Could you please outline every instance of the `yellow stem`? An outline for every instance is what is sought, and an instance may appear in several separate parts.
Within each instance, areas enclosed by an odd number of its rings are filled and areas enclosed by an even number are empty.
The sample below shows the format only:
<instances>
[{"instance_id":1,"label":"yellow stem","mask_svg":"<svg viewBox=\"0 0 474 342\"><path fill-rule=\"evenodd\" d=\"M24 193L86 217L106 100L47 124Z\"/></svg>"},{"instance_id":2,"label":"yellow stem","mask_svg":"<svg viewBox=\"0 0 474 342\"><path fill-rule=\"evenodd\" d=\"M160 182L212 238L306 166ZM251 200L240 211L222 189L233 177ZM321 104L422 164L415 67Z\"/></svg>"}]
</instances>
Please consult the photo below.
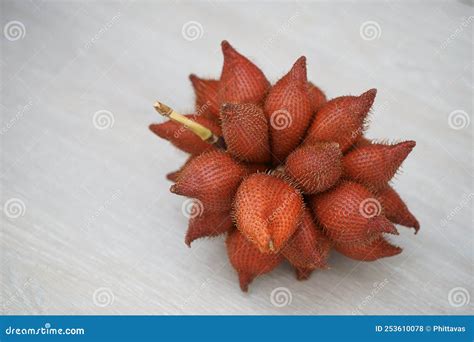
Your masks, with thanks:
<instances>
[{"instance_id":1,"label":"yellow stem","mask_svg":"<svg viewBox=\"0 0 474 342\"><path fill-rule=\"evenodd\" d=\"M200 124L192 120L177 112L170 107L158 101L154 105L155 110L160 114L167 117L172 120L183 125L188 129L198 136L204 141L213 144L217 142L219 138L213 134L211 130Z\"/></svg>"}]
</instances>

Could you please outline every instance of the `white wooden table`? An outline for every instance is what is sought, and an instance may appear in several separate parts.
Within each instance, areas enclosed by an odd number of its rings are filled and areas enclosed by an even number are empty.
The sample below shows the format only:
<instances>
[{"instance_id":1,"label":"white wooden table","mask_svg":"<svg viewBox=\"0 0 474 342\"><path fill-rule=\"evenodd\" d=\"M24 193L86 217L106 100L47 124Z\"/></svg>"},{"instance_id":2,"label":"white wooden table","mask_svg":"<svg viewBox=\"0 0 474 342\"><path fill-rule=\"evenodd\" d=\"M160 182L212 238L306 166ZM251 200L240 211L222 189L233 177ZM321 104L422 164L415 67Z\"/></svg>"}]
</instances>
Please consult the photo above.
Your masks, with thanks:
<instances>
[{"instance_id":1,"label":"white wooden table","mask_svg":"<svg viewBox=\"0 0 474 342\"><path fill-rule=\"evenodd\" d=\"M2 314L352 314L473 314L473 153L473 57L472 52L473 6L469 1L391 1L274 3L162 2L142 1L96 2L31 0L1 2L1 113L1 164L2 205L0 245ZM299 283L286 263L270 274L256 279L246 295L239 290L236 274L227 261L223 238L196 241L190 250L183 242L187 219L180 213L184 198L169 193L165 174L182 164L186 156L149 132L148 124L160 121L151 105L158 98L183 112L193 110L193 94L187 76L192 72L202 76L219 77L222 60L219 44L225 38L260 65L270 80L275 81L303 54L308 57L309 78L324 89L329 97L359 93L375 86L379 90L368 137L417 140L417 145L394 184L422 224L420 234L401 227L399 236L390 239L405 249L401 255L371 263L360 263L332 253L329 271L313 274L310 280ZM291 293L291 303L279 308L269 301L273 289L285 286ZM191 30L183 35L182 27L191 20L196 22L197 36ZM93 121L95 114L113 121Z\"/></svg>"}]
</instances>

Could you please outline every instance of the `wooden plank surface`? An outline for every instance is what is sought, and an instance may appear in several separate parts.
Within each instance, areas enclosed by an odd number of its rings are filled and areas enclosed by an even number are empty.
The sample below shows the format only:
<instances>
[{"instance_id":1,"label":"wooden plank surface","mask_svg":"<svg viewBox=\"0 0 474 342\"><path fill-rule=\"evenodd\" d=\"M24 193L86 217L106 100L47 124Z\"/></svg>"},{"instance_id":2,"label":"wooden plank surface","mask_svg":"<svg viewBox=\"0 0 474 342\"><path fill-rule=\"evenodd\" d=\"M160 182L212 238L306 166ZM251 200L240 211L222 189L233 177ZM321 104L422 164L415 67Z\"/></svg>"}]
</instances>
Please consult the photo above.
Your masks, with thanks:
<instances>
[{"instance_id":1,"label":"wooden plank surface","mask_svg":"<svg viewBox=\"0 0 474 342\"><path fill-rule=\"evenodd\" d=\"M153 1L93 2L32 0L1 2L1 64L2 160L1 176L3 213L0 236L1 312L7 314L352 314L465 314L473 312L473 202L472 43L473 7L470 1L392 1L268 3ZM256 279L247 295L239 291L236 274L227 261L223 238L197 241L190 250L183 242L187 219L182 215L183 198L171 194L165 175L183 163L185 155L151 134L146 127L152 122L160 122L151 105L158 98L185 113L193 110L193 96L187 74L218 78L222 62L219 44L225 38L256 62L274 83L301 54L308 57L309 78L324 89L329 97L360 93L372 87L379 89L367 136L392 140L413 139L418 143L393 184L421 222L421 231L415 236L411 230L400 227L400 235L389 239L404 249L402 255L370 263L360 263L332 253L329 271L314 273L310 280L299 283L286 263L270 274ZM282 307L272 304L271 293L281 287L292 297ZM194 21L194 30L182 31L185 24Z\"/></svg>"}]
</instances>

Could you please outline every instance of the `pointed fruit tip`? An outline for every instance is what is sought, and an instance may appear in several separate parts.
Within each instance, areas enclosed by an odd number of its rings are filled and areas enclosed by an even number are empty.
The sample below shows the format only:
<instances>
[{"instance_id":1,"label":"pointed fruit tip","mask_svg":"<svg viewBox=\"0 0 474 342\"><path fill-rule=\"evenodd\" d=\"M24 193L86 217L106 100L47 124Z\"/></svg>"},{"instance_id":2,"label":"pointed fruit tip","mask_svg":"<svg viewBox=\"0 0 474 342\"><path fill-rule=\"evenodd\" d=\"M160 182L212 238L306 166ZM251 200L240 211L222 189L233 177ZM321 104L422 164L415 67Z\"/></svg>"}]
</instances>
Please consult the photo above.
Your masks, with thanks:
<instances>
[{"instance_id":1,"label":"pointed fruit tip","mask_svg":"<svg viewBox=\"0 0 474 342\"><path fill-rule=\"evenodd\" d=\"M407 141L406 141L399 144L397 145L405 147L406 149L410 149L410 151L416 146L416 142L411 140Z\"/></svg>"},{"instance_id":2,"label":"pointed fruit tip","mask_svg":"<svg viewBox=\"0 0 474 342\"><path fill-rule=\"evenodd\" d=\"M386 233L388 233L394 235L399 235L399 233L395 226L391 226L393 227L387 227L387 229Z\"/></svg>"},{"instance_id":3,"label":"pointed fruit tip","mask_svg":"<svg viewBox=\"0 0 474 342\"><path fill-rule=\"evenodd\" d=\"M248 274L242 272L238 272L239 279L239 283L240 287L243 292L248 292L248 286L252 280L252 277Z\"/></svg>"},{"instance_id":4,"label":"pointed fruit tip","mask_svg":"<svg viewBox=\"0 0 474 342\"><path fill-rule=\"evenodd\" d=\"M148 128L149 128L150 131L162 138L166 139L166 137L165 128L161 125L163 124L150 124Z\"/></svg>"},{"instance_id":5,"label":"pointed fruit tip","mask_svg":"<svg viewBox=\"0 0 474 342\"><path fill-rule=\"evenodd\" d=\"M374 233L386 233L394 235L399 235L399 233L394 224L387 219L386 217L382 216L377 216L370 219L369 220L367 228Z\"/></svg>"},{"instance_id":6,"label":"pointed fruit tip","mask_svg":"<svg viewBox=\"0 0 474 342\"><path fill-rule=\"evenodd\" d=\"M190 238L187 234L185 238L185 244L189 247L187 248L191 248L191 243L195 240L191 238Z\"/></svg>"},{"instance_id":7,"label":"pointed fruit tip","mask_svg":"<svg viewBox=\"0 0 474 342\"><path fill-rule=\"evenodd\" d=\"M306 58L305 56L301 56L301 57L297 59L295 63L294 63L290 72L293 78L300 81L305 82L306 85L307 79Z\"/></svg>"},{"instance_id":8,"label":"pointed fruit tip","mask_svg":"<svg viewBox=\"0 0 474 342\"><path fill-rule=\"evenodd\" d=\"M231 56L236 54L237 53L235 49L233 47L227 40L223 40L221 43L222 53L223 51L224 56Z\"/></svg>"},{"instance_id":9,"label":"pointed fruit tip","mask_svg":"<svg viewBox=\"0 0 474 342\"><path fill-rule=\"evenodd\" d=\"M400 164L408 156L416 145L416 141L405 141L392 146L393 156L393 158L400 161Z\"/></svg>"},{"instance_id":10,"label":"pointed fruit tip","mask_svg":"<svg viewBox=\"0 0 474 342\"><path fill-rule=\"evenodd\" d=\"M223 40L221 43L221 47L224 49L225 49L231 46L229 42L227 40Z\"/></svg>"},{"instance_id":11,"label":"pointed fruit tip","mask_svg":"<svg viewBox=\"0 0 474 342\"><path fill-rule=\"evenodd\" d=\"M298 281L304 281L309 279L311 271L298 270L297 268L296 273L296 277Z\"/></svg>"},{"instance_id":12,"label":"pointed fruit tip","mask_svg":"<svg viewBox=\"0 0 474 342\"><path fill-rule=\"evenodd\" d=\"M399 235L399 233L394 224L393 224L387 220L387 223L382 225L380 230L381 232L390 234L395 235Z\"/></svg>"},{"instance_id":13,"label":"pointed fruit tip","mask_svg":"<svg viewBox=\"0 0 474 342\"><path fill-rule=\"evenodd\" d=\"M189 77L190 81L193 83L194 83L200 80L200 78L194 74L190 74Z\"/></svg>"},{"instance_id":14,"label":"pointed fruit tip","mask_svg":"<svg viewBox=\"0 0 474 342\"><path fill-rule=\"evenodd\" d=\"M304 56L299 57L296 61L295 64L295 65L306 66L306 57Z\"/></svg>"},{"instance_id":15,"label":"pointed fruit tip","mask_svg":"<svg viewBox=\"0 0 474 342\"><path fill-rule=\"evenodd\" d=\"M177 171L173 171L175 172L168 173L166 176L166 177L169 181L176 182L179 172Z\"/></svg>"},{"instance_id":16,"label":"pointed fruit tip","mask_svg":"<svg viewBox=\"0 0 474 342\"><path fill-rule=\"evenodd\" d=\"M358 98L369 104L369 108L373 103L375 99L377 93L377 89L373 88L363 93Z\"/></svg>"},{"instance_id":17,"label":"pointed fruit tip","mask_svg":"<svg viewBox=\"0 0 474 342\"><path fill-rule=\"evenodd\" d=\"M385 257L388 257L397 255L401 253L403 249L397 246L392 246L394 245L388 244L392 247L388 249L387 248Z\"/></svg>"},{"instance_id":18,"label":"pointed fruit tip","mask_svg":"<svg viewBox=\"0 0 474 342\"><path fill-rule=\"evenodd\" d=\"M377 90L376 88L372 88L360 95L361 97L363 96L369 98L375 98L376 94L377 94Z\"/></svg>"},{"instance_id":19,"label":"pointed fruit tip","mask_svg":"<svg viewBox=\"0 0 474 342\"><path fill-rule=\"evenodd\" d=\"M419 231L420 227L419 223L415 218L415 221L413 225L414 230L415 228L415 234L414 232L415 236Z\"/></svg>"}]
</instances>

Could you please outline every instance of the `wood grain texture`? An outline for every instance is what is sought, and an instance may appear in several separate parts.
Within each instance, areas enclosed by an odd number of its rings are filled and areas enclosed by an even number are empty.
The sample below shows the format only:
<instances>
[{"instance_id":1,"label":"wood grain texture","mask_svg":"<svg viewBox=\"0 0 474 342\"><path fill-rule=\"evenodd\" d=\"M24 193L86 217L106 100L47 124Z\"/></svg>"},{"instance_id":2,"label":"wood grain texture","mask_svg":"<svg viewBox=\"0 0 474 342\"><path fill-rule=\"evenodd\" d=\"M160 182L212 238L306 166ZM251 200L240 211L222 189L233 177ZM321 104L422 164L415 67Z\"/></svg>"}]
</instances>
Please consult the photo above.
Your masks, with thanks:
<instances>
[{"instance_id":1,"label":"wood grain texture","mask_svg":"<svg viewBox=\"0 0 474 342\"><path fill-rule=\"evenodd\" d=\"M19 217L4 209L0 234L1 312L5 314L352 314L473 314L473 301L457 308L449 303L448 293L459 286L473 296L473 122L461 129L450 128L448 117L453 111L462 110L472 122L472 44L473 6L467 2L390 1L275 3L164 2L156 3L147 1L95 2L28 1L1 1L1 26L15 19L25 25L25 37L14 41L1 37L1 163L2 206L14 197L21 200L25 209ZM390 239L405 250L401 255L371 263L360 263L332 253L329 271L314 274L309 281L298 282L287 264L253 282L247 295L239 290L236 274L228 263L222 238L195 242L190 250L183 242L187 221L180 211L184 199L169 193L165 174L177 168L186 156L151 134L147 127L152 122L160 122L151 105L158 98L182 112L192 112L193 96L188 76L191 72L204 77L219 77L222 59L218 43L225 38L257 63L273 83L303 54L308 58L309 78L331 97L360 93L375 86L379 90L368 136L393 140L414 139L418 144L393 184L422 224L418 235L401 227L399 236ZM280 286L291 290L292 302L280 308L271 304L271 292ZM191 42L183 38L182 26L191 20L201 23L203 36ZM93 114L104 109L113 114L113 127L101 130L93 125ZM367 21L378 22L380 38L363 40L359 28Z\"/></svg>"}]
</instances>

